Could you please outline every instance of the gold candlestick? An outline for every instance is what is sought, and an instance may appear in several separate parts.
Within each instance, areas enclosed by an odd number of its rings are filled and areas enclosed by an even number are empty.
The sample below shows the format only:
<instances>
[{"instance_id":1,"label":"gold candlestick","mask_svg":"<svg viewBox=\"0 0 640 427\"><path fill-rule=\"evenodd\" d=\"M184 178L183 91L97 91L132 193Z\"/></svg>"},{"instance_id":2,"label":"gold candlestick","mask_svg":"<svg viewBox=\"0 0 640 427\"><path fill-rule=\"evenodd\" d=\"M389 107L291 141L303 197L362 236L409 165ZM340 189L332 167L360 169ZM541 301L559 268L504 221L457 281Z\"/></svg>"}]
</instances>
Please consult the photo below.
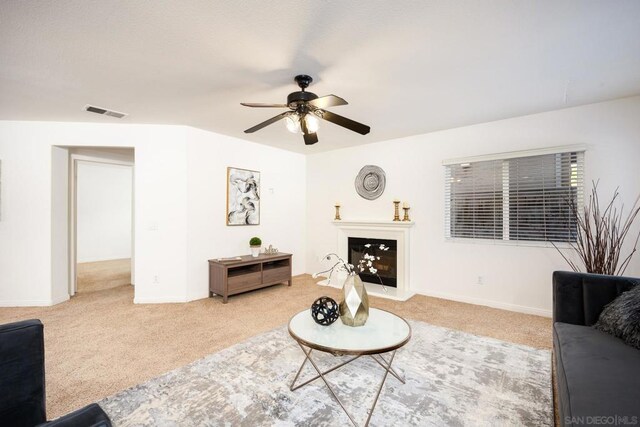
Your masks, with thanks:
<instances>
[{"instance_id":1,"label":"gold candlestick","mask_svg":"<svg viewBox=\"0 0 640 427\"><path fill-rule=\"evenodd\" d=\"M400 201L393 201L394 205L394 216L393 221L400 221L399 213L399 209Z\"/></svg>"},{"instance_id":2,"label":"gold candlestick","mask_svg":"<svg viewBox=\"0 0 640 427\"><path fill-rule=\"evenodd\" d=\"M340 205L335 205L335 211L336 209L335 216L334 220L341 220L340 213Z\"/></svg>"},{"instance_id":3,"label":"gold candlestick","mask_svg":"<svg viewBox=\"0 0 640 427\"><path fill-rule=\"evenodd\" d=\"M409 214L409 212L408 214L410 208L408 207L403 207L404 212L404 216L402 221L410 221Z\"/></svg>"}]
</instances>

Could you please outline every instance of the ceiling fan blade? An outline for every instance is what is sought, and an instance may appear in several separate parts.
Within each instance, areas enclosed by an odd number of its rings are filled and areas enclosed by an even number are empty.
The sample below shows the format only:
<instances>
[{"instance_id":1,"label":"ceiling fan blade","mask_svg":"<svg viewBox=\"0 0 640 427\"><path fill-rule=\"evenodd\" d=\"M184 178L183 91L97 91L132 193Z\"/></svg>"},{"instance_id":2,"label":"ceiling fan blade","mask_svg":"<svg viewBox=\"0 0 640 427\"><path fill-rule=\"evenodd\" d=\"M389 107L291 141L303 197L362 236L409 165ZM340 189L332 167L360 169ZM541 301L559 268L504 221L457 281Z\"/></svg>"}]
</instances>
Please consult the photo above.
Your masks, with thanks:
<instances>
[{"instance_id":1,"label":"ceiling fan blade","mask_svg":"<svg viewBox=\"0 0 640 427\"><path fill-rule=\"evenodd\" d=\"M263 128L284 118L292 114L295 114L291 111L287 111L271 118L259 124L244 131L246 133L252 133Z\"/></svg>"},{"instance_id":2,"label":"ceiling fan blade","mask_svg":"<svg viewBox=\"0 0 640 427\"><path fill-rule=\"evenodd\" d=\"M249 107L268 108L288 108L288 105L284 104L276 104L256 103L241 103L241 105Z\"/></svg>"},{"instance_id":3,"label":"ceiling fan blade","mask_svg":"<svg viewBox=\"0 0 640 427\"><path fill-rule=\"evenodd\" d=\"M303 135L305 145L312 145L318 142L318 140L317 133L309 133Z\"/></svg>"},{"instance_id":4,"label":"ceiling fan blade","mask_svg":"<svg viewBox=\"0 0 640 427\"><path fill-rule=\"evenodd\" d=\"M342 116L336 114L325 110L318 109L315 112L317 116L323 119L358 133L364 135L368 134L370 131L370 127Z\"/></svg>"},{"instance_id":5,"label":"ceiling fan blade","mask_svg":"<svg viewBox=\"0 0 640 427\"><path fill-rule=\"evenodd\" d=\"M308 104L318 108L324 108L344 105L348 105L347 101L340 97L333 95L329 95L321 97L308 101Z\"/></svg>"}]
</instances>

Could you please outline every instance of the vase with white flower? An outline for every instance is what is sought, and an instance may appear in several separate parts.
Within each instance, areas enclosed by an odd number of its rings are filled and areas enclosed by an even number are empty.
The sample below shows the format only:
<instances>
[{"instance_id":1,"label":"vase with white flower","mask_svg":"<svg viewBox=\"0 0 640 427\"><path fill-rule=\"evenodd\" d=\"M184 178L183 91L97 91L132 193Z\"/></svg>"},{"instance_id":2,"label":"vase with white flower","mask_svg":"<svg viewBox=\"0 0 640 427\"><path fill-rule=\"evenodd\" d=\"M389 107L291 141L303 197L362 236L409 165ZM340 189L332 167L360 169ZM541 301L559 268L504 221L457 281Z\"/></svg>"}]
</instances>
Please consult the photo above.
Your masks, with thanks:
<instances>
[{"instance_id":1,"label":"vase with white flower","mask_svg":"<svg viewBox=\"0 0 640 427\"><path fill-rule=\"evenodd\" d=\"M342 299L339 304L340 319L345 325L357 327L365 324L369 315L369 304L367 291L358 273L366 271L377 276L377 269L375 266L375 262L380 260L380 256L375 255L372 250L373 244L366 244L362 257L356 266L347 262L335 253L330 253L323 258L328 261L332 261L335 263L328 269L313 275L314 278L328 273L327 285L331 283L332 275L336 272L346 272L347 276L342 287ZM377 246L382 252L390 249L382 244Z\"/></svg>"}]
</instances>

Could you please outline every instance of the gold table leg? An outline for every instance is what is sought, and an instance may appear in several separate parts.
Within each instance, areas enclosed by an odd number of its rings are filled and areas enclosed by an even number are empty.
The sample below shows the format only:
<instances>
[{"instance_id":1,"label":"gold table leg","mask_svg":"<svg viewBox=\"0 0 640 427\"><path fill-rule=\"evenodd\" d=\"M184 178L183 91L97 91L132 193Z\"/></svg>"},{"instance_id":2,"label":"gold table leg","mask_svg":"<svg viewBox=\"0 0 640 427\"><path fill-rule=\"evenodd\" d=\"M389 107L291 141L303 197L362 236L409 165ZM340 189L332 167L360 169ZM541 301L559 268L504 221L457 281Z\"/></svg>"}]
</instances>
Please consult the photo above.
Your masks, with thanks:
<instances>
[{"instance_id":1,"label":"gold table leg","mask_svg":"<svg viewBox=\"0 0 640 427\"><path fill-rule=\"evenodd\" d=\"M359 355L348 360L340 364L335 366L328 370L323 372L308 380L301 384L294 386L294 385L307 361L310 360L310 356L312 349L307 352L302 348L305 353L306 357L296 375L290 387L290 391L294 391L314 381L322 376L327 374L361 357Z\"/></svg>"},{"instance_id":2,"label":"gold table leg","mask_svg":"<svg viewBox=\"0 0 640 427\"><path fill-rule=\"evenodd\" d=\"M389 364L385 369L385 372L382 380L379 387L373 404L369 412L365 425L365 427L368 426L373 413L373 411L376 405L381 392L387 377L390 371L391 367L391 363L392 363L395 356L396 351L394 350L392 354L390 359Z\"/></svg>"},{"instance_id":3,"label":"gold table leg","mask_svg":"<svg viewBox=\"0 0 640 427\"><path fill-rule=\"evenodd\" d=\"M291 384L290 390L294 391L314 381L320 377L323 381L331 394L343 410L353 424L358 427L358 424L346 408L324 376L329 373L361 357L361 355L356 356L325 371L321 371L317 365L311 357L312 349L306 350L302 344L298 344L305 355L305 359L302 363ZM377 355L380 360L374 355L369 356L385 369L385 371L372 405L368 412L368 416L366 421L364 427L368 426L374 410L376 406L383 387L389 373L400 381L405 385L405 378L400 376L392 367L392 363L396 353L394 349L388 362L382 355ZM295 385L307 361L309 361L317 373L317 375L301 384Z\"/></svg>"},{"instance_id":4,"label":"gold table leg","mask_svg":"<svg viewBox=\"0 0 640 427\"><path fill-rule=\"evenodd\" d=\"M374 360L384 368L386 369L388 368L390 373L396 378L403 384L407 384L406 383L404 376L401 377L391 366L389 362L386 361L382 355L377 355L379 357L382 361L383 362L380 361L375 357L376 355L370 355L370 357Z\"/></svg>"}]
</instances>

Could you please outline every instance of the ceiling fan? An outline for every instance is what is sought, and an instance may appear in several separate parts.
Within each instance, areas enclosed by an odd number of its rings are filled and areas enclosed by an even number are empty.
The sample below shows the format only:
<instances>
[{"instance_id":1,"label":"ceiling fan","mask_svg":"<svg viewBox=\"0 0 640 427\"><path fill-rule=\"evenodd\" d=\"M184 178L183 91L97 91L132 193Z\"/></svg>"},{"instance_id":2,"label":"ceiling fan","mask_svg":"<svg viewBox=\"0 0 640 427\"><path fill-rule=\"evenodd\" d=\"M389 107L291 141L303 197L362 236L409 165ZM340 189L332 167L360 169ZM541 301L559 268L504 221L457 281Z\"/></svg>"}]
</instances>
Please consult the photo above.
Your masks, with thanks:
<instances>
[{"instance_id":1,"label":"ceiling fan","mask_svg":"<svg viewBox=\"0 0 640 427\"><path fill-rule=\"evenodd\" d=\"M328 121L366 136L370 131L370 127L326 110L325 108L348 104L344 99L334 95L319 97L313 93L305 91L313 80L309 75L297 75L294 79L301 89L288 95L286 104L241 103L242 106L264 108L288 108L289 110L265 121L244 131L246 133L252 133L284 118L287 129L293 133L303 133L305 145L312 145L318 142L317 132L319 125L318 118Z\"/></svg>"}]
</instances>

